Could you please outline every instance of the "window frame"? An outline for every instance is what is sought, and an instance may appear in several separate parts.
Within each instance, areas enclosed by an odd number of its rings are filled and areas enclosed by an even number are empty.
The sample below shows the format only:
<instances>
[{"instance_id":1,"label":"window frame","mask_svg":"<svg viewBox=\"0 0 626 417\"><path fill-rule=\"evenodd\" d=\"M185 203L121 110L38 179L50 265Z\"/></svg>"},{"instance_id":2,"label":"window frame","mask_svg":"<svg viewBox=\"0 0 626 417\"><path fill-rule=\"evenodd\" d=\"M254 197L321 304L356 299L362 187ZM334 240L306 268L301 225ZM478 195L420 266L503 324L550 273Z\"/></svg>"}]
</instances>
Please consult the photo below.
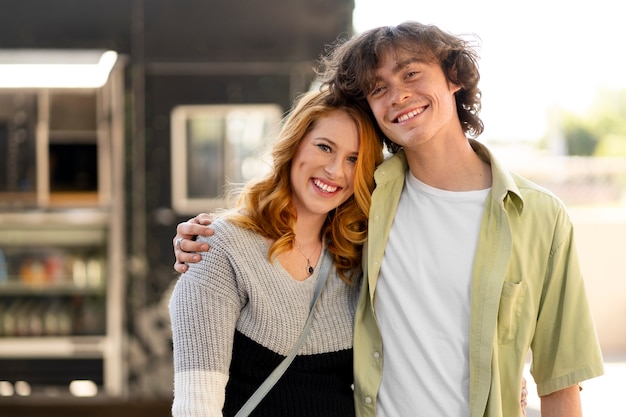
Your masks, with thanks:
<instances>
[{"instance_id":1,"label":"window frame","mask_svg":"<svg viewBox=\"0 0 626 417\"><path fill-rule=\"evenodd\" d=\"M170 119L171 123L171 201L173 210L178 214L193 215L202 212L209 212L227 206L227 202L222 192L217 198L205 197L196 197L189 195L190 185L188 175L188 167L190 163L188 159L188 152L189 138L187 130L188 122L194 119L209 115L213 118L217 115L225 119L228 114L234 111L258 112L267 113L267 124L268 128L264 130L264 136L260 137L256 151L260 152L270 136L276 133L283 114L282 108L276 104L203 104L199 105L180 105L173 108ZM225 165L222 170L221 184L228 185L231 181L229 169ZM228 140L224 134L221 139L226 153L233 149L233 145L228 145Z\"/></svg>"}]
</instances>

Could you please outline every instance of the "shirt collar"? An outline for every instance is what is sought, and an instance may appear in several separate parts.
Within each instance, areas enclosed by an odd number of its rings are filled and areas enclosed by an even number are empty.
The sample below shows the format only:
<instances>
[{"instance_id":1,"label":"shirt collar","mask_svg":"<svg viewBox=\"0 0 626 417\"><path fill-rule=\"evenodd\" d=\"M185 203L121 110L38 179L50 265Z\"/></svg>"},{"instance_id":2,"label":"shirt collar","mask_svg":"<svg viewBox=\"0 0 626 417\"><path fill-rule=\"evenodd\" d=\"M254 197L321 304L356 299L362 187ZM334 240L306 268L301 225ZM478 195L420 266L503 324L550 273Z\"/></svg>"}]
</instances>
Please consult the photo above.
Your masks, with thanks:
<instances>
[{"instance_id":1,"label":"shirt collar","mask_svg":"<svg viewBox=\"0 0 626 417\"><path fill-rule=\"evenodd\" d=\"M484 144L469 138L469 142L475 152L482 160L490 165L492 174L492 198L505 205L508 199L517 209L520 213L524 207L524 200L522 195L512 173L506 169L504 167L497 158L496 159Z\"/></svg>"}]
</instances>

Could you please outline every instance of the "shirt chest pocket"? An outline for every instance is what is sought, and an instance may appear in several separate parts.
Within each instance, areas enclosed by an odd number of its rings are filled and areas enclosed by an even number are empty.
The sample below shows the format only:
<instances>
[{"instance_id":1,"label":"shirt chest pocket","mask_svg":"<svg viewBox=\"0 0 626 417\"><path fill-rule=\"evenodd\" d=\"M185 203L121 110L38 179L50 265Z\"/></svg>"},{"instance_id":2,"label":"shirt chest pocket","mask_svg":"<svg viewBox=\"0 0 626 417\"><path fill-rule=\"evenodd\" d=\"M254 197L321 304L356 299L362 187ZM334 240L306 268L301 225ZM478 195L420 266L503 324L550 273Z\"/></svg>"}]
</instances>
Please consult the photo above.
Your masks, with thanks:
<instances>
[{"instance_id":1,"label":"shirt chest pocket","mask_svg":"<svg viewBox=\"0 0 626 417\"><path fill-rule=\"evenodd\" d=\"M526 286L524 282L516 283L505 281L502 290L498 314L498 340L500 344L506 344L514 340L518 330L520 317L526 293Z\"/></svg>"}]
</instances>

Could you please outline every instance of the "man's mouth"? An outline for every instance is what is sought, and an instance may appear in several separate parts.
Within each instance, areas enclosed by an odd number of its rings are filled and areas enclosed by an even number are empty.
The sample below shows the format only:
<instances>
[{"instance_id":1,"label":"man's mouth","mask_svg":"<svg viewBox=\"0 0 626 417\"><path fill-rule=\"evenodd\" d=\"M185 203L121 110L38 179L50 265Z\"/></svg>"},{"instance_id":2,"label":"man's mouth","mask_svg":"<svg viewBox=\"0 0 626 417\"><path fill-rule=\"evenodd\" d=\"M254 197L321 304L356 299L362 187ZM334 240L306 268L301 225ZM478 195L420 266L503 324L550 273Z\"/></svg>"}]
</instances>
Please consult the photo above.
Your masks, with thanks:
<instances>
[{"instance_id":1,"label":"man's mouth","mask_svg":"<svg viewBox=\"0 0 626 417\"><path fill-rule=\"evenodd\" d=\"M395 119L395 123L401 123L406 121L422 113L426 108L427 107L420 107L422 108L415 109L407 113L401 115Z\"/></svg>"},{"instance_id":2,"label":"man's mouth","mask_svg":"<svg viewBox=\"0 0 626 417\"><path fill-rule=\"evenodd\" d=\"M318 179L314 179L314 183L318 188L324 192L328 193L332 193L336 191L340 187L334 186L332 186L325 183Z\"/></svg>"}]
</instances>

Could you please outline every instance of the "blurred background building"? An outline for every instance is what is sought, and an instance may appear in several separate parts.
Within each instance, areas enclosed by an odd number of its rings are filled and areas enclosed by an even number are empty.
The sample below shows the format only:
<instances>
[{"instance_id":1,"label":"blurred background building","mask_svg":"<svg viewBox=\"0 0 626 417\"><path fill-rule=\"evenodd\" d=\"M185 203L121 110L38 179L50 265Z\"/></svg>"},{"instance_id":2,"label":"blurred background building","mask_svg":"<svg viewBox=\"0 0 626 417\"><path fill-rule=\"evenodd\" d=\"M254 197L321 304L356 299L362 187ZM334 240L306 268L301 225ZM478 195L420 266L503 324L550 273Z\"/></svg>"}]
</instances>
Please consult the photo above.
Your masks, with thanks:
<instances>
[{"instance_id":1,"label":"blurred background building","mask_svg":"<svg viewBox=\"0 0 626 417\"><path fill-rule=\"evenodd\" d=\"M71 402L113 404L125 401L157 399L150 415L168 415L173 383L169 321L166 305L169 287L174 281L172 240L177 222L224 204L220 197L227 182L245 180L263 168L256 153L297 94L308 90L314 76L313 67L323 48L341 34L352 33L353 0L226 0L27 0L16 2L2 0L0 18L0 415L23 414L40 403L47 406Z\"/></svg>"},{"instance_id":2,"label":"blurred background building","mask_svg":"<svg viewBox=\"0 0 626 417\"><path fill-rule=\"evenodd\" d=\"M155 417L169 415L173 380L167 300L176 275L173 270L172 240L177 222L225 205L222 195L228 183L248 180L265 168L258 153L297 94L308 90L314 77L313 68L325 45L352 34L353 0L70 0L0 0L0 283L0 415L148 415ZM488 138L489 146L515 170L552 190L567 204L575 224L580 256L602 346L607 358L623 358L626 348L626 158L572 154L572 144L587 140L568 133L556 121L542 142Z\"/></svg>"}]
</instances>

